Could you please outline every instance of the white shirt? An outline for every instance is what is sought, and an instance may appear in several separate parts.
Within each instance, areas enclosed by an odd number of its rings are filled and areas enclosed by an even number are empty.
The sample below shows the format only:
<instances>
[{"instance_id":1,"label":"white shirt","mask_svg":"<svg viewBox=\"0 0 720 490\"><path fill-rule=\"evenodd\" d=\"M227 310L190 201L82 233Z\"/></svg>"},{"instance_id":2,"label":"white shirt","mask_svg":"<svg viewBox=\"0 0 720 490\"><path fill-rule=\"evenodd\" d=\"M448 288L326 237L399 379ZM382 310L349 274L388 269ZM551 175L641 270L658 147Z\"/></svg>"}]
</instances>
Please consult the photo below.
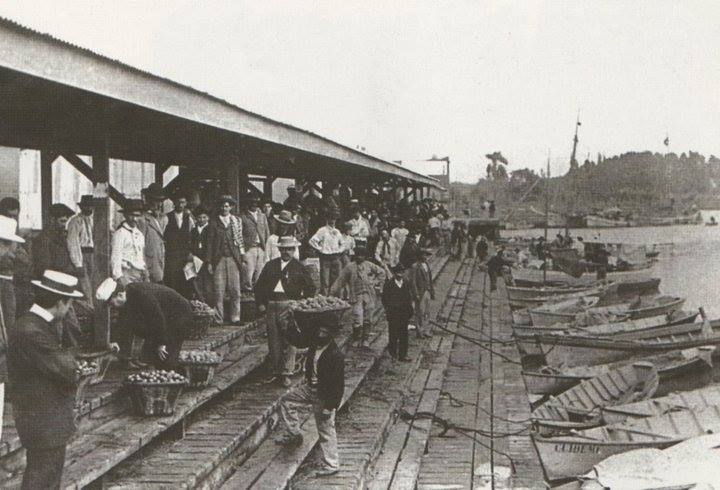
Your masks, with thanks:
<instances>
[{"instance_id":1,"label":"white shirt","mask_svg":"<svg viewBox=\"0 0 720 490\"><path fill-rule=\"evenodd\" d=\"M365 218L362 217L349 220L352 225L352 228L349 234L355 238L355 239L366 240L370 234L370 230L369 223Z\"/></svg>"},{"instance_id":2,"label":"white shirt","mask_svg":"<svg viewBox=\"0 0 720 490\"><path fill-rule=\"evenodd\" d=\"M428 223L429 227L432 228L438 228L441 226L441 222L440 221L437 217L433 216L434 217L429 218Z\"/></svg>"},{"instance_id":3,"label":"white shirt","mask_svg":"<svg viewBox=\"0 0 720 490\"><path fill-rule=\"evenodd\" d=\"M392 230L391 235L397 242L401 250L407 237L410 231L406 228L397 227Z\"/></svg>"},{"instance_id":4,"label":"white shirt","mask_svg":"<svg viewBox=\"0 0 720 490\"><path fill-rule=\"evenodd\" d=\"M36 304L34 304L30 307L29 312L33 313L39 316L44 320L49 323L53 322L54 316L50 312Z\"/></svg>"},{"instance_id":5,"label":"white shirt","mask_svg":"<svg viewBox=\"0 0 720 490\"><path fill-rule=\"evenodd\" d=\"M279 279L273 291L274 292L285 293L284 289L282 285L282 281L283 280ZM281 259L281 271L283 271L286 267L288 265L289 261L282 261Z\"/></svg>"},{"instance_id":6,"label":"white shirt","mask_svg":"<svg viewBox=\"0 0 720 490\"><path fill-rule=\"evenodd\" d=\"M403 280L401 279L399 280L395 279L395 284L399 287L397 288L402 288L403 284Z\"/></svg>"},{"instance_id":7,"label":"white shirt","mask_svg":"<svg viewBox=\"0 0 720 490\"><path fill-rule=\"evenodd\" d=\"M117 279L123 276L123 267L132 267L139 270L145 270L146 266L144 254L145 242L145 238L142 232L136 227L131 229L125 221L113 234L111 258L111 268L113 278Z\"/></svg>"},{"instance_id":8,"label":"white shirt","mask_svg":"<svg viewBox=\"0 0 720 490\"><path fill-rule=\"evenodd\" d=\"M325 255L342 253L344 249L342 235L338 229L327 225L319 229L309 241L309 244L320 253Z\"/></svg>"},{"instance_id":9,"label":"white shirt","mask_svg":"<svg viewBox=\"0 0 720 490\"><path fill-rule=\"evenodd\" d=\"M231 216L229 213L227 216L219 215L220 222L221 221L224 225L225 227L229 226L231 218Z\"/></svg>"},{"instance_id":10,"label":"white shirt","mask_svg":"<svg viewBox=\"0 0 720 490\"><path fill-rule=\"evenodd\" d=\"M68 250L72 264L76 267L83 267L82 247L94 247L93 236L93 228L94 226L93 215L88 216L81 213L72 217L69 221L67 227L68 232L67 236Z\"/></svg>"},{"instance_id":11,"label":"white shirt","mask_svg":"<svg viewBox=\"0 0 720 490\"><path fill-rule=\"evenodd\" d=\"M184 217L184 213L182 212L175 212L174 214L176 221L177 226L179 229L182 228L183 219Z\"/></svg>"}]
</instances>

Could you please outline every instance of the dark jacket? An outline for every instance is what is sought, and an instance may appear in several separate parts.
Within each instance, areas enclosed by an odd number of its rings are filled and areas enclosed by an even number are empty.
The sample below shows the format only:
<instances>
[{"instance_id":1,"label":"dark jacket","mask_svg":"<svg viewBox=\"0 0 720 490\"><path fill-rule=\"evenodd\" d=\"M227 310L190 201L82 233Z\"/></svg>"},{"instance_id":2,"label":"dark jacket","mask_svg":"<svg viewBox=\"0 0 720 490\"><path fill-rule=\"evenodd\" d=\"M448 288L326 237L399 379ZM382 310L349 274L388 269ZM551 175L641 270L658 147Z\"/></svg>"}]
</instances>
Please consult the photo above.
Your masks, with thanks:
<instances>
[{"instance_id":1,"label":"dark jacket","mask_svg":"<svg viewBox=\"0 0 720 490\"><path fill-rule=\"evenodd\" d=\"M292 258L287 265L281 272L281 259L277 258L266 263L260 275L254 288L255 299L256 303L266 305L279 280L281 280L284 291L289 299L299 299L314 296L316 292L316 287L312 277L305 266L296 259Z\"/></svg>"},{"instance_id":2,"label":"dark jacket","mask_svg":"<svg viewBox=\"0 0 720 490\"><path fill-rule=\"evenodd\" d=\"M410 269L408 273L408 278L409 286L412 297L416 300L420 300L426 291L430 292L432 299L435 295L434 286L432 279L432 275L428 262L416 262ZM423 267L427 265L427 270Z\"/></svg>"},{"instance_id":3,"label":"dark jacket","mask_svg":"<svg viewBox=\"0 0 720 490\"><path fill-rule=\"evenodd\" d=\"M27 448L51 448L64 446L75 431L74 408L78 380L77 365L71 350L63 348L61 329L56 323L50 324L34 313L27 312L18 319L16 331L10 338L10 347L8 353L8 369L10 374L13 409L16 427L22 445Z\"/></svg>"},{"instance_id":4,"label":"dark jacket","mask_svg":"<svg viewBox=\"0 0 720 490\"><path fill-rule=\"evenodd\" d=\"M385 283L382 295L382 303L385 309L386 315L389 320L392 319L407 321L414 313L410 287L407 280L403 281L402 287L398 287L394 279L388 279Z\"/></svg>"},{"instance_id":5,"label":"dark jacket","mask_svg":"<svg viewBox=\"0 0 720 490\"><path fill-rule=\"evenodd\" d=\"M42 230L33 241L32 248L32 261L34 265L34 277L42 277L45 270L49 269L74 275L75 270L70 259L67 238L67 231L63 229L51 228Z\"/></svg>"},{"instance_id":6,"label":"dark jacket","mask_svg":"<svg viewBox=\"0 0 720 490\"><path fill-rule=\"evenodd\" d=\"M269 236L269 226L265 215L260 209L257 212L258 217L257 222L252 214L248 211L243 212L240 217L242 221L243 236L243 240L247 248L250 248L255 240L256 233L260 248L265 249L266 243Z\"/></svg>"},{"instance_id":7,"label":"dark jacket","mask_svg":"<svg viewBox=\"0 0 720 490\"><path fill-rule=\"evenodd\" d=\"M166 214L168 221L164 231L165 247L165 252L166 256L165 265L166 269L182 269L187 262L188 255L190 252L191 226L191 218L189 213L184 213L182 224L178 227L175 217L175 211Z\"/></svg>"},{"instance_id":8,"label":"dark jacket","mask_svg":"<svg viewBox=\"0 0 720 490\"><path fill-rule=\"evenodd\" d=\"M222 257L222 250L225 243L230 247L233 256L239 268L242 267L242 255L239 249L234 243L234 237L231 225L225 227L218 215L210 220L208 227L208 237L207 256L208 262L215 267Z\"/></svg>"},{"instance_id":9,"label":"dark jacket","mask_svg":"<svg viewBox=\"0 0 720 490\"><path fill-rule=\"evenodd\" d=\"M190 249L191 253L199 258L204 262L207 260L208 251L207 250L210 225L208 224L203 229L201 233L196 226L191 232Z\"/></svg>"},{"instance_id":10,"label":"dark jacket","mask_svg":"<svg viewBox=\"0 0 720 490\"><path fill-rule=\"evenodd\" d=\"M507 260L498 254L496 254L488 261L487 268L489 274L500 275L502 267L507 266L512 266L513 262Z\"/></svg>"},{"instance_id":11,"label":"dark jacket","mask_svg":"<svg viewBox=\"0 0 720 490\"><path fill-rule=\"evenodd\" d=\"M317 393L318 397L322 403L324 409L331 410L339 407L344 393L344 373L345 361L344 356L333 339L320 356L318 362L317 383ZM305 378L309 384L313 375L314 359L316 348L312 346L308 351L306 358L305 369Z\"/></svg>"},{"instance_id":12,"label":"dark jacket","mask_svg":"<svg viewBox=\"0 0 720 490\"><path fill-rule=\"evenodd\" d=\"M399 255L399 261L404 267L408 268L412 266L417 260L419 256L420 252L420 244L415 242L415 238L413 234L409 234L406 239L402 248ZM420 239L420 243L422 243L422 236Z\"/></svg>"},{"instance_id":13,"label":"dark jacket","mask_svg":"<svg viewBox=\"0 0 720 490\"><path fill-rule=\"evenodd\" d=\"M164 285L143 282L129 284L126 289L127 297L127 302L123 307L121 313L121 321L124 328L131 328L137 336L160 345L168 345L185 337L188 324L192 319L192 307L189 301L174 290Z\"/></svg>"}]
</instances>

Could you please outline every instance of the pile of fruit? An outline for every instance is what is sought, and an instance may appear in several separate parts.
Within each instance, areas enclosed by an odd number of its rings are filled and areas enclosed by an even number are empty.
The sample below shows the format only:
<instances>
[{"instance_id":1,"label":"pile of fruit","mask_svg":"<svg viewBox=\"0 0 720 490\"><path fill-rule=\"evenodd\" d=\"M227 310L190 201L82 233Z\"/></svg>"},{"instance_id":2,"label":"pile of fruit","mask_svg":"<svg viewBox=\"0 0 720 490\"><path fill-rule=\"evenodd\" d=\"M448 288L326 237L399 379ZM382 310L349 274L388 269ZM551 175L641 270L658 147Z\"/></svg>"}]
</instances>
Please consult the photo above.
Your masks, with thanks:
<instances>
[{"instance_id":1,"label":"pile of fruit","mask_svg":"<svg viewBox=\"0 0 720 490\"><path fill-rule=\"evenodd\" d=\"M222 357L218 352L207 350L194 350L190 351L181 351L179 357L179 362L186 364L218 364L222 361Z\"/></svg>"},{"instance_id":2,"label":"pile of fruit","mask_svg":"<svg viewBox=\"0 0 720 490\"><path fill-rule=\"evenodd\" d=\"M76 371L80 377L84 377L94 375L98 373L99 369L97 362L93 361L79 360L81 361L77 361L77 366Z\"/></svg>"},{"instance_id":3,"label":"pile of fruit","mask_svg":"<svg viewBox=\"0 0 720 490\"><path fill-rule=\"evenodd\" d=\"M194 315L211 315L215 313L215 310L207 304L201 301L197 300L192 300L190 301Z\"/></svg>"},{"instance_id":4,"label":"pile of fruit","mask_svg":"<svg viewBox=\"0 0 720 490\"><path fill-rule=\"evenodd\" d=\"M172 370L169 371L165 370L154 370L152 371L144 371L139 373L135 373L128 376L127 382L134 384L184 384L188 381L186 377Z\"/></svg>"},{"instance_id":5,"label":"pile of fruit","mask_svg":"<svg viewBox=\"0 0 720 490\"><path fill-rule=\"evenodd\" d=\"M348 309L351 305L342 299L330 296L317 295L311 298L290 301L289 307L291 311L308 312L320 312Z\"/></svg>"}]
</instances>

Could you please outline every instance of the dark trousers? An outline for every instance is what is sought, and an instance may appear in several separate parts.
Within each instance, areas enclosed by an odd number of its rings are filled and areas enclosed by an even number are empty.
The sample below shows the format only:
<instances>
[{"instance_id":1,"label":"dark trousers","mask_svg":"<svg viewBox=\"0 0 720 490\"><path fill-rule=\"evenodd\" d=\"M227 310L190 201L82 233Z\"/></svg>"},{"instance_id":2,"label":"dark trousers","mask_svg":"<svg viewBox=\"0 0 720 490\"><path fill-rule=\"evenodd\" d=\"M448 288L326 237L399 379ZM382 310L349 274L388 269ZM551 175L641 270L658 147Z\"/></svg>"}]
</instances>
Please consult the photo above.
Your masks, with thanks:
<instances>
[{"instance_id":1,"label":"dark trousers","mask_svg":"<svg viewBox=\"0 0 720 490\"><path fill-rule=\"evenodd\" d=\"M497 283L498 273L494 271L488 271L488 275L490 280L490 291L495 291L497 288Z\"/></svg>"},{"instance_id":2,"label":"dark trousers","mask_svg":"<svg viewBox=\"0 0 720 490\"><path fill-rule=\"evenodd\" d=\"M26 448L26 467L23 475L22 486L22 490L44 490L57 489L61 488L61 483L65 459L66 445L52 448Z\"/></svg>"},{"instance_id":3,"label":"dark trousers","mask_svg":"<svg viewBox=\"0 0 720 490\"><path fill-rule=\"evenodd\" d=\"M388 350L391 356L395 358L402 359L407 356L408 348L408 319L390 316L387 320L388 321L389 335Z\"/></svg>"}]
</instances>

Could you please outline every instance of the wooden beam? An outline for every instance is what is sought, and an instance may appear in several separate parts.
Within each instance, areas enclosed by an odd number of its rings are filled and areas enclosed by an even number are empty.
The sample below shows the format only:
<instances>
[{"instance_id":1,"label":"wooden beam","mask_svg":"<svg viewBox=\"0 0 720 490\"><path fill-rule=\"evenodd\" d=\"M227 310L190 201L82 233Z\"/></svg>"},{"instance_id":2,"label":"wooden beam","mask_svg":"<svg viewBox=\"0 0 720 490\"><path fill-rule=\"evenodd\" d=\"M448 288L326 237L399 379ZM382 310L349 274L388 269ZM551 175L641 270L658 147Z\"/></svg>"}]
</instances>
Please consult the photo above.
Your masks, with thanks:
<instances>
[{"instance_id":1,"label":"wooden beam","mask_svg":"<svg viewBox=\"0 0 720 490\"><path fill-rule=\"evenodd\" d=\"M93 166L90 170L90 179L94 184L93 196L95 196L93 237L94 243L95 275L91 282L96 285L106 278L111 276L110 256L111 252L111 228L112 220L109 193L110 189L109 182L109 160L106 150L92 156ZM106 302L99 302L95 305L94 330L95 345L98 349L105 349L110 343L110 318L109 309ZM70 162L77 168L78 159L82 164L81 168L89 168L78 156L73 154L75 162ZM66 155L62 155L69 160Z\"/></svg>"},{"instance_id":2,"label":"wooden beam","mask_svg":"<svg viewBox=\"0 0 720 490\"><path fill-rule=\"evenodd\" d=\"M154 165L155 177L154 182L163 185L163 180L165 171L170 167L170 165L159 163L155 163Z\"/></svg>"},{"instance_id":3,"label":"wooden beam","mask_svg":"<svg viewBox=\"0 0 720 490\"><path fill-rule=\"evenodd\" d=\"M108 176L102 176L98 177L98 172L103 173L103 169L99 170L95 168L95 163L96 157L93 158L93 167L88 166L79 156L73 153L65 152L60 155L71 164L78 171L95 185L96 185L100 182L107 184L107 193L112 200L122 207L126 204L127 199L121 192L107 182L109 179L109 170L107 168ZM97 181L98 178L106 179L103 181Z\"/></svg>"},{"instance_id":4,"label":"wooden beam","mask_svg":"<svg viewBox=\"0 0 720 490\"><path fill-rule=\"evenodd\" d=\"M50 150L41 150L40 176L41 192L41 215L43 228L47 228L49 221L49 209L52 204L53 197L52 190L52 165L58 156L58 153Z\"/></svg>"},{"instance_id":5,"label":"wooden beam","mask_svg":"<svg viewBox=\"0 0 720 490\"><path fill-rule=\"evenodd\" d=\"M267 176L263 181L263 190L264 198L269 200L273 200L273 184L277 177L271 176Z\"/></svg>"}]
</instances>

